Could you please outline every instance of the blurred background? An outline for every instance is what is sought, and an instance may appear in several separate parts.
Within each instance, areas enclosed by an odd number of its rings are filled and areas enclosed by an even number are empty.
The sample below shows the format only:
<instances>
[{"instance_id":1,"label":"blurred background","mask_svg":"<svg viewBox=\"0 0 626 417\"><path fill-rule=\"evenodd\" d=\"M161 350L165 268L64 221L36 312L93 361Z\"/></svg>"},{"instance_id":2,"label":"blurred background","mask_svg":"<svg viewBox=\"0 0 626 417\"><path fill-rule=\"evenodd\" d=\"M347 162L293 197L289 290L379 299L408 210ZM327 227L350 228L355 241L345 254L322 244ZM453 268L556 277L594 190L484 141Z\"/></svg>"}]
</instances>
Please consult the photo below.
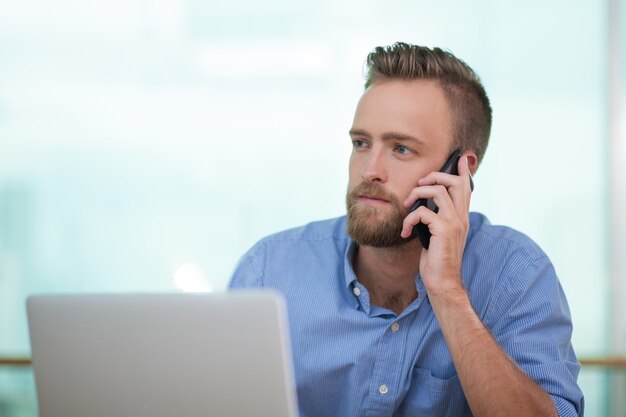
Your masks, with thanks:
<instances>
[{"instance_id":1,"label":"blurred background","mask_svg":"<svg viewBox=\"0 0 626 417\"><path fill-rule=\"evenodd\" d=\"M455 1L357 0L203 0L0 0L0 358L0 417L37 416L24 302L30 293L223 290L240 256L261 236L308 222L343 214L350 141L347 133L363 86L363 59L372 48L401 41L446 48L469 63L481 75L495 111L490 147L476 177L472 209L484 212L493 223L511 225L535 239L553 260L570 303L574 324L574 347L585 364L579 379L586 396L587 416L626 416L621 398L626 396L619 358L624 355L625 239L626 150L620 101L626 96L622 45L626 39L620 24L626 1L565 0L500 2L493 0Z\"/></svg>"}]
</instances>

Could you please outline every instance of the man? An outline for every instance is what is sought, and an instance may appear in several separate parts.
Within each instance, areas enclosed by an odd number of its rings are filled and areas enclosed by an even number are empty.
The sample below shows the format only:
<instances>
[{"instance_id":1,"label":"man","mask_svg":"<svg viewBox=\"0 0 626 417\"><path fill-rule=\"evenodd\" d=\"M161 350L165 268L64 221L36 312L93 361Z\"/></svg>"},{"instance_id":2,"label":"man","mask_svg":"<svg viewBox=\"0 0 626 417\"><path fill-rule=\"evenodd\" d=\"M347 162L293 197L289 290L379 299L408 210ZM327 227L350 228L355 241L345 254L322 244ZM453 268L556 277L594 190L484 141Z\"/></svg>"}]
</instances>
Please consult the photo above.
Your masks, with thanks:
<instances>
[{"instance_id":1,"label":"man","mask_svg":"<svg viewBox=\"0 0 626 417\"><path fill-rule=\"evenodd\" d=\"M583 396L576 382L579 367L570 342L572 326L567 303L549 259L529 238L508 228L491 225L482 214L468 213L471 193L470 181L487 147L491 123L491 106L478 77L465 63L440 49L397 43L389 47L378 47L369 55L366 89L358 104L350 134L354 149L350 159L346 217L319 222L264 238L243 257L233 277L231 287L269 287L284 293L288 305L300 411L302 417L357 416L583 416ZM457 166L459 175L437 172L455 149L463 152ZM432 235L427 249L412 234L413 227L422 222ZM409 209L418 199L434 199L438 212L423 206L409 213Z\"/></svg>"}]
</instances>

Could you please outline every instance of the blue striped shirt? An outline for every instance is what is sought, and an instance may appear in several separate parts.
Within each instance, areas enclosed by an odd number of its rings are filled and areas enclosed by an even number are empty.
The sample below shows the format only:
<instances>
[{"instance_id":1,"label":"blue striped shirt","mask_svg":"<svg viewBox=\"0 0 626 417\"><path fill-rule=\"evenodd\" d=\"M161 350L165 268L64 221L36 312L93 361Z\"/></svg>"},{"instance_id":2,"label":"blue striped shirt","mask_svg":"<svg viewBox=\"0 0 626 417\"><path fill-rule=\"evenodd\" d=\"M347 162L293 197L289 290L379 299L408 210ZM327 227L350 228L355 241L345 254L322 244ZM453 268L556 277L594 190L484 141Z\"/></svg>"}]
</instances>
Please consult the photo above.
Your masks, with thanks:
<instances>
[{"instance_id":1,"label":"blue striped shirt","mask_svg":"<svg viewBox=\"0 0 626 417\"><path fill-rule=\"evenodd\" d=\"M231 288L256 287L276 289L286 297L292 342L299 405L301 417L398 416L472 416L440 328L419 275L415 279L419 297L399 315L370 303L368 291L356 278L351 261L356 246L346 232L345 217L313 223L267 237L256 244L240 261L230 284ZM576 381L580 368L571 345L572 324L566 299L550 261L537 245L524 235L509 228L491 225L482 214L470 213L470 227L463 259L463 279L474 309L498 342L523 370L551 396L560 416L583 416L583 396Z\"/></svg>"}]
</instances>

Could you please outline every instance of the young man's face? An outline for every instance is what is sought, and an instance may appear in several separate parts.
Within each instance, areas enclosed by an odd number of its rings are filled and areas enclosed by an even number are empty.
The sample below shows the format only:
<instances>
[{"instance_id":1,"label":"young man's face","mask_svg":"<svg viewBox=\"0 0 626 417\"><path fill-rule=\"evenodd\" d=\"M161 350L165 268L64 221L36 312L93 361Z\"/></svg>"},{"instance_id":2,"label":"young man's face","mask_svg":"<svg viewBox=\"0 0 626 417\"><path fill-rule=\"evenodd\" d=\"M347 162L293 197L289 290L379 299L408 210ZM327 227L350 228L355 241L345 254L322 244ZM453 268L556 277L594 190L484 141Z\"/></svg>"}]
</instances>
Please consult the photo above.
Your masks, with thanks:
<instances>
[{"instance_id":1,"label":"young man's face","mask_svg":"<svg viewBox=\"0 0 626 417\"><path fill-rule=\"evenodd\" d=\"M357 106L350 134L353 146L349 167L349 182L347 198L348 220L348 231L358 243L371 246L382 247L396 246L405 242L400 236L403 221L408 212L403 203L412 189L416 187L419 179L433 171L439 170L452 150L453 136L453 127L449 108L443 91L437 82L432 80L398 81L378 82L369 87L362 96Z\"/></svg>"}]
</instances>

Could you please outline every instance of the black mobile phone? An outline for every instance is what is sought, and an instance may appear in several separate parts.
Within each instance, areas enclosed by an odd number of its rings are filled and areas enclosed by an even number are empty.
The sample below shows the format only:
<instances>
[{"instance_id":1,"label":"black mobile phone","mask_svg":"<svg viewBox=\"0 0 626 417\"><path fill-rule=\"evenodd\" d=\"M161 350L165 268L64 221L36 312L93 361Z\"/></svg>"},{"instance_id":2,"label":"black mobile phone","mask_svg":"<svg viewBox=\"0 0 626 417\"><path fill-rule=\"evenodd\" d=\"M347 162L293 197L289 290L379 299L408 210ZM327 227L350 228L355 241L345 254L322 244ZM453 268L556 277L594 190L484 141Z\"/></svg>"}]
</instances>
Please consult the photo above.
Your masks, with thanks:
<instances>
[{"instance_id":1,"label":"black mobile phone","mask_svg":"<svg viewBox=\"0 0 626 417\"><path fill-rule=\"evenodd\" d=\"M431 234L427 225L421 222L414 226L411 237L417 236L425 249L428 249L430 241ZM439 171L450 174L458 175L458 163L462 154L459 150L455 150L449 157L443 166ZM408 211L411 212L422 206L425 206L436 213L438 212L438 208L432 199L418 199ZM470 176L470 184L472 191L474 187L472 180Z\"/></svg>"}]
</instances>

